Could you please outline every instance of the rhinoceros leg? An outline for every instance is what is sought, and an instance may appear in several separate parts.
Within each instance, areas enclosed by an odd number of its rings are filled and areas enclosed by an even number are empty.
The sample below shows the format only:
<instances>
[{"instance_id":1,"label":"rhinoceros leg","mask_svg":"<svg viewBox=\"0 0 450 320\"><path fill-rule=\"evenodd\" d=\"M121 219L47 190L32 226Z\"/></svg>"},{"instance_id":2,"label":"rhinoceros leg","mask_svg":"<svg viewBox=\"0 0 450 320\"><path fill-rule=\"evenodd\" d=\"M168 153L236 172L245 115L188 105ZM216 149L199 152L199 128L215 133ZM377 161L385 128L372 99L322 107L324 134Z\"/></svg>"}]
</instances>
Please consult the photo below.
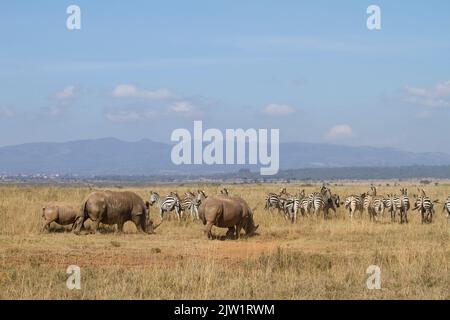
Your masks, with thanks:
<instances>
[{"instance_id":1,"label":"rhinoceros leg","mask_svg":"<svg viewBox=\"0 0 450 320\"><path fill-rule=\"evenodd\" d=\"M54 221L48 221L46 220L42 230L42 232L46 231L49 232L50 226L50 224Z\"/></svg>"},{"instance_id":2,"label":"rhinoceros leg","mask_svg":"<svg viewBox=\"0 0 450 320\"><path fill-rule=\"evenodd\" d=\"M232 237L234 238L235 234L235 227L229 227L227 232L226 235L227 238Z\"/></svg>"},{"instance_id":3,"label":"rhinoceros leg","mask_svg":"<svg viewBox=\"0 0 450 320\"><path fill-rule=\"evenodd\" d=\"M124 222L122 221L120 221L117 225L117 227L118 233L122 233L123 231Z\"/></svg>"},{"instance_id":4,"label":"rhinoceros leg","mask_svg":"<svg viewBox=\"0 0 450 320\"><path fill-rule=\"evenodd\" d=\"M85 219L81 217L79 217L74 223L72 227L72 231L76 234L80 234L81 228L83 227Z\"/></svg>"},{"instance_id":5,"label":"rhinoceros leg","mask_svg":"<svg viewBox=\"0 0 450 320\"><path fill-rule=\"evenodd\" d=\"M132 221L135 225L139 233L143 233L145 232L142 226L141 218L142 219L144 219L144 217L140 215L133 215L131 219ZM124 222L123 224L122 222L122 228L123 226Z\"/></svg>"},{"instance_id":6,"label":"rhinoceros leg","mask_svg":"<svg viewBox=\"0 0 450 320\"><path fill-rule=\"evenodd\" d=\"M237 226L236 224L236 240L239 240L240 239L240 235L242 227L242 225L240 222Z\"/></svg>"},{"instance_id":7,"label":"rhinoceros leg","mask_svg":"<svg viewBox=\"0 0 450 320\"><path fill-rule=\"evenodd\" d=\"M206 231L208 239L213 239L212 230L213 223L208 221L206 225L205 231Z\"/></svg>"}]
</instances>

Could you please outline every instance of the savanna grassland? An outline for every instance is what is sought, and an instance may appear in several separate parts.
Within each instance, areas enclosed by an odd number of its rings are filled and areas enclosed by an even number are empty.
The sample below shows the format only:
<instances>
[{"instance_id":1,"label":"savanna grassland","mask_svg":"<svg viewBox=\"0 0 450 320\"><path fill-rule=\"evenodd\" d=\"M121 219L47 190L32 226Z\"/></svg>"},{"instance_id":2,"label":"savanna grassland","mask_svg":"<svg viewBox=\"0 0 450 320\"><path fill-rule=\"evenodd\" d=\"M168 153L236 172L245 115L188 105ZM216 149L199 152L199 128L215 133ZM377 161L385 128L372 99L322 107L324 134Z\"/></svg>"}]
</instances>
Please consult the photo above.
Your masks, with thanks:
<instances>
[{"instance_id":1,"label":"savanna grassland","mask_svg":"<svg viewBox=\"0 0 450 320\"><path fill-rule=\"evenodd\" d=\"M368 217L357 215L351 222L342 206L330 219L307 217L298 219L297 225L292 225L274 212L271 216L263 210L265 194L270 191L279 192L281 185L274 184L227 186L232 194L238 194L248 201L251 207L256 207L255 222L260 225L257 236L238 240L207 240L200 222L170 220L163 223L153 235L138 234L134 225L128 221L123 234L117 234L110 228L103 229L101 233L76 236L55 225L50 233L42 232L41 208L48 201L80 202L90 192L89 188L36 186L24 187L8 185L0 186L0 299L408 299L450 299L450 227L443 213L441 204L436 204L436 217L431 225L422 225L418 213L410 212L408 226L390 222L388 217L377 223L370 222ZM220 187L213 185L171 186L165 185L124 189L135 191L146 200L151 190L164 194L176 189L179 193L200 188L208 194L216 194ZM77 264L81 269L81 290L68 290L66 286L66 267ZM381 268L382 290L368 290L366 269L371 265L377 265ZM369 190L369 183L331 186L333 193L338 193L343 201L344 196ZM424 187L430 197L443 201L450 193L450 184ZM385 183L378 188L380 195L399 191L400 187L387 187ZM289 192L296 193L301 186L289 184L287 188ZM155 222L160 222L155 207L150 213ZM318 185L300 188L310 192L320 189ZM225 235L226 229L213 228L214 234ZM416 186L404 184L414 193Z\"/></svg>"}]
</instances>

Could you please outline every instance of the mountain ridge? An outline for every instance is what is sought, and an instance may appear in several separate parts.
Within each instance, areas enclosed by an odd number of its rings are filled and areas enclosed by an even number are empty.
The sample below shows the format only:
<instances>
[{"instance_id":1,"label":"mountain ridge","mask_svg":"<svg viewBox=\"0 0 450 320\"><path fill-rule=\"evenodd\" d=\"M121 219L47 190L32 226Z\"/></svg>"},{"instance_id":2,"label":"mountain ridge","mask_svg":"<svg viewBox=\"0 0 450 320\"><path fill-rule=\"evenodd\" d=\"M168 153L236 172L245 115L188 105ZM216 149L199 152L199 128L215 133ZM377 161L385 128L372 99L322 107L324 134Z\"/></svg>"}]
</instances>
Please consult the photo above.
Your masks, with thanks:
<instances>
[{"instance_id":1,"label":"mountain ridge","mask_svg":"<svg viewBox=\"0 0 450 320\"><path fill-rule=\"evenodd\" d=\"M38 174L36 173L90 176L95 175L128 175L183 174L235 172L243 168L256 170L260 167L252 165L213 165L177 166L171 163L170 156L172 145L167 143L157 142L147 138L136 141L126 141L112 137L106 138L75 140L64 142L36 142L0 147L0 174ZM280 143L280 170L308 168L359 167L389 167L419 165L435 166L450 165L450 155L442 152L410 152L387 147L360 147L299 142Z\"/></svg>"}]
</instances>

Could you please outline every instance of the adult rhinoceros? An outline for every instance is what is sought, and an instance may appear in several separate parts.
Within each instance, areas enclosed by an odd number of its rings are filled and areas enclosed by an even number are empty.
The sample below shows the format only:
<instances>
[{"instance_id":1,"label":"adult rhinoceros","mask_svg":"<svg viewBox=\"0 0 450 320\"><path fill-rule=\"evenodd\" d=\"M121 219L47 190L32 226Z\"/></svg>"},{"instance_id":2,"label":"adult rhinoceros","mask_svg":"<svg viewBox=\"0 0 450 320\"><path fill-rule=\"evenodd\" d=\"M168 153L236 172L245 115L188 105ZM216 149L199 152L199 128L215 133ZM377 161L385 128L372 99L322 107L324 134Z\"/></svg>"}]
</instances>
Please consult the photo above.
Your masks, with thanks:
<instances>
[{"instance_id":1,"label":"adult rhinoceros","mask_svg":"<svg viewBox=\"0 0 450 320\"><path fill-rule=\"evenodd\" d=\"M254 234L258 227L254 223L252 211L245 200L237 196L230 196L219 195L206 198L201 204L199 208L199 216L206 228L207 235L209 239L213 238L211 229L213 225L220 228L228 228L227 236L235 234L237 240L238 238L239 240L241 228L245 230L246 235L250 236Z\"/></svg>"},{"instance_id":2,"label":"adult rhinoceros","mask_svg":"<svg viewBox=\"0 0 450 320\"><path fill-rule=\"evenodd\" d=\"M102 192L94 192L88 195L81 205L81 211L83 215L83 219L77 220L75 232L79 233L83 222L89 217L93 222L93 232L96 232L100 223L111 225L117 224L119 232L122 232L124 223L131 220L136 226L139 232L153 233L158 226L154 226L149 214L149 204L144 202L138 195L132 192L122 192L104 191Z\"/></svg>"}]
</instances>

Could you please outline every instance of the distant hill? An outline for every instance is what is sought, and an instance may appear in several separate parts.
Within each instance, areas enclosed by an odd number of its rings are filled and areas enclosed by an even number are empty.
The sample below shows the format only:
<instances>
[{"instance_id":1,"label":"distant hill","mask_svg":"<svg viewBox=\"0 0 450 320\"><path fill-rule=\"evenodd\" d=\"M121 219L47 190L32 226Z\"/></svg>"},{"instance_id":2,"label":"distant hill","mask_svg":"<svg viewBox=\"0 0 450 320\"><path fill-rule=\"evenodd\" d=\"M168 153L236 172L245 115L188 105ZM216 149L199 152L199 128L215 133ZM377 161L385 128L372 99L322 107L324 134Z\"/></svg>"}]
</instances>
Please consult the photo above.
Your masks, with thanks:
<instances>
[{"instance_id":1,"label":"distant hill","mask_svg":"<svg viewBox=\"0 0 450 320\"><path fill-rule=\"evenodd\" d=\"M0 147L0 174L52 174L89 176L110 175L159 175L211 173L224 173L235 172L242 168L257 169L250 166L176 166L172 164L170 159L171 145L157 142L146 139L135 142L128 142L113 138L74 141L61 143L31 143L12 146ZM371 167L428 166L450 165L450 155L443 153L420 153L408 152L390 148L356 147L323 144L301 143L282 143L280 147L280 157L281 169Z\"/></svg>"}]
</instances>

